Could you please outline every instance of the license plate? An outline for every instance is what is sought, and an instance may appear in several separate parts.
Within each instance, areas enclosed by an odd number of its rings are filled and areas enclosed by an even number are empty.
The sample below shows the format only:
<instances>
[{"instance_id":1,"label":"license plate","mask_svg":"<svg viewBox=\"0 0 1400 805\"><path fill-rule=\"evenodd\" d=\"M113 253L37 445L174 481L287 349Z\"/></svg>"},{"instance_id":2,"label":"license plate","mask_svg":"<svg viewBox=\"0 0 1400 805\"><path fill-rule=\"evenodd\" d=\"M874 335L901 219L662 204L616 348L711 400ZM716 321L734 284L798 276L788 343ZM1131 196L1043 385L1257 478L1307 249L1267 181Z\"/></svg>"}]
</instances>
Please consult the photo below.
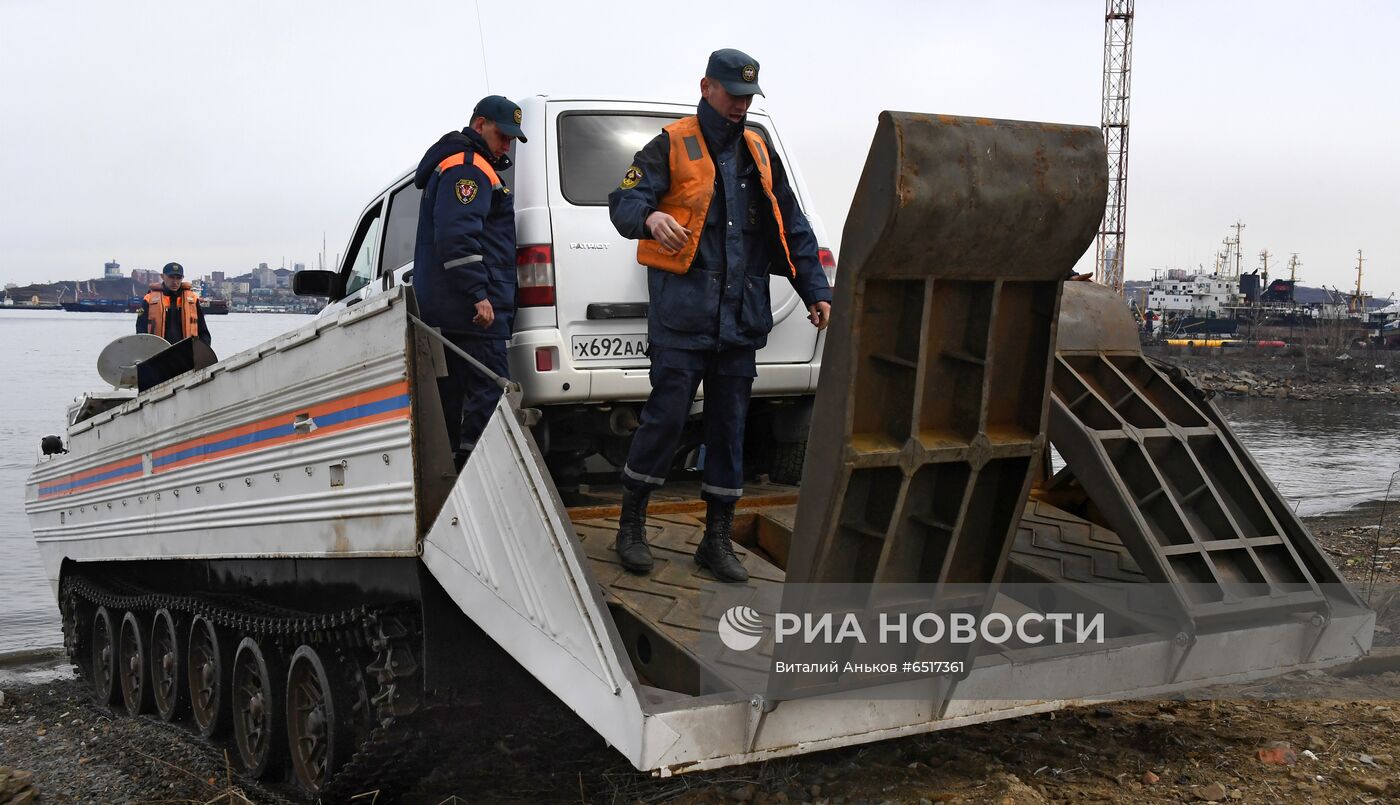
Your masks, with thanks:
<instances>
[{"instance_id":1,"label":"license plate","mask_svg":"<svg viewBox=\"0 0 1400 805\"><path fill-rule=\"evenodd\" d=\"M577 361L629 359L644 358L646 353L647 339L645 334L572 336L572 358Z\"/></svg>"}]
</instances>

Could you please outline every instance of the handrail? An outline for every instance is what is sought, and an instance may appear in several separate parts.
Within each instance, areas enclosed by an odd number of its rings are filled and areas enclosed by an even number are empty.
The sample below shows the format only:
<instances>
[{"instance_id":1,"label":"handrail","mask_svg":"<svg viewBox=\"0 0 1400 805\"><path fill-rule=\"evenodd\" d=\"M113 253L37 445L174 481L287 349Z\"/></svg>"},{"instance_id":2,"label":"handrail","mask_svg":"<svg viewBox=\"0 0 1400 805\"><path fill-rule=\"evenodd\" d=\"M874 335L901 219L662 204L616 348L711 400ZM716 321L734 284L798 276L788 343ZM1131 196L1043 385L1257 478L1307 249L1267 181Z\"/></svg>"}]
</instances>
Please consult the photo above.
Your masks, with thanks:
<instances>
[{"instance_id":1,"label":"handrail","mask_svg":"<svg viewBox=\"0 0 1400 805\"><path fill-rule=\"evenodd\" d=\"M429 325L413 314L409 312L408 319L421 330L436 339L466 361L475 369L488 377L503 390L518 390L519 386L509 379L502 377L489 369L485 365L453 343L435 328Z\"/></svg>"}]
</instances>

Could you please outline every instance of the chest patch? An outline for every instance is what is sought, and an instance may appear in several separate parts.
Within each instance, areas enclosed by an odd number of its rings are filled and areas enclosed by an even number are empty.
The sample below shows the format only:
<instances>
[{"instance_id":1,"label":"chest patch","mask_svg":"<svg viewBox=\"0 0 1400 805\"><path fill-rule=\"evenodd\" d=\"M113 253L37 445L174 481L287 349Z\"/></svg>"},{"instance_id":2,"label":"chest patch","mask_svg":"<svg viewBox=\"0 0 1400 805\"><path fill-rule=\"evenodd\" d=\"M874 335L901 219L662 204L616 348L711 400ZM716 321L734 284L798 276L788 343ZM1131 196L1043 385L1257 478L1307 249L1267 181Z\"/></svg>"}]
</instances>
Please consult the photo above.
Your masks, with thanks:
<instances>
[{"instance_id":1,"label":"chest patch","mask_svg":"<svg viewBox=\"0 0 1400 805\"><path fill-rule=\"evenodd\" d=\"M634 165L627 170L620 185L621 189L631 189L637 186L642 177L642 172Z\"/></svg>"},{"instance_id":2,"label":"chest patch","mask_svg":"<svg viewBox=\"0 0 1400 805\"><path fill-rule=\"evenodd\" d=\"M459 202L465 205L471 203L476 197L478 193L478 185L474 180L468 179L458 179L455 185L455 192Z\"/></svg>"}]
</instances>

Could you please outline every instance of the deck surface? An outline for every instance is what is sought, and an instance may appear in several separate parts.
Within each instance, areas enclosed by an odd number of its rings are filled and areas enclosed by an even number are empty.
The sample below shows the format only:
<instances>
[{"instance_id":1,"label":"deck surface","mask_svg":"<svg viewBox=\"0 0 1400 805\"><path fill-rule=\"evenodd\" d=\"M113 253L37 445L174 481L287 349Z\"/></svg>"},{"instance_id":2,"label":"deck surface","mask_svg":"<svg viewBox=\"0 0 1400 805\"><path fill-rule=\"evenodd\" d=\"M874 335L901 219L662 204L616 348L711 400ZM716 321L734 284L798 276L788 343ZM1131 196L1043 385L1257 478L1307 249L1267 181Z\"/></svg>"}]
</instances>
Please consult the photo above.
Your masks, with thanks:
<instances>
[{"instance_id":1,"label":"deck surface","mask_svg":"<svg viewBox=\"0 0 1400 805\"><path fill-rule=\"evenodd\" d=\"M621 488L616 486L585 488L568 512L588 558L593 577L603 586L608 604L627 609L700 669L699 676L714 680L704 688L727 687L725 665L712 661L717 612L706 617L707 606L714 608L704 589L719 584L711 574L697 565L693 556L705 532L705 502L699 499L699 483L671 482L653 494L648 510L647 535L656 565L646 576L624 570L613 547L620 516ZM735 518L736 531L735 552L751 576L746 584L726 587L726 594L745 589L736 600L752 601L761 587L781 585L786 575L761 548L754 550L761 533L770 537L790 527L797 496L796 487L768 484L748 484ZM625 637L629 652L636 651L632 642ZM709 638L709 645L701 647L701 638ZM643 670L634 655L634 667Z\"/></svg>"},{"instance_id":2,"label":"deck surface","mask_svg":"<svg viewBox=\"0 0 1400 805\"><path fill-rule=\"evenodd\" d=\"M609 599L631 610L660 631L675 643L693 650L700 633L713 634L714 625L702 622L702 588L718 583L711 574L697 565L693 556L703 536L704 514L677 513L648 516L647 535L655 561L654 570L645 575L631 573L622 567L613 546L619 520L615 516L573 521L595 577L605 588ZM756 591L761 585L782 585L785 573L756 552L736 543L735 552L751 575L749 581L741 587Z\"/></svg>"},{"instance_id":3,"label":"deck surface","mask_svg":"<svg viewBox=\"0 0 1400 805\"><path fill-rule=\"evenodd\" d=\"M706 589L717 583L711 574L697 565L693 556L704 534L704 502L698 498L698 484L671 483L653 495L647 522L647 535L656 564L648 575L633 574L622 567L614 548L620 510L620 487L590 488L584 505L571 507L568 511L588 559L593 577L603 586L608 605L629 610L715 684L723 686L734 670L712 659L716 615ZM1008 582L1076 583L1080 595L1099 598L1112 583L1142 581L1142 576L1114 533L1034 499L1024 510L1015 538ZM777 600L780 594L762 588L784 584L787 541L796 513L796 489L785 485L749 486L747 496L737 515L735 552L750 574L749 582L725 590L745 589L746 593L727 602L752 601L762 594L767 601ZM765 651L738 659L761 664L768 659Z\"/></svg>"}]
</instances>

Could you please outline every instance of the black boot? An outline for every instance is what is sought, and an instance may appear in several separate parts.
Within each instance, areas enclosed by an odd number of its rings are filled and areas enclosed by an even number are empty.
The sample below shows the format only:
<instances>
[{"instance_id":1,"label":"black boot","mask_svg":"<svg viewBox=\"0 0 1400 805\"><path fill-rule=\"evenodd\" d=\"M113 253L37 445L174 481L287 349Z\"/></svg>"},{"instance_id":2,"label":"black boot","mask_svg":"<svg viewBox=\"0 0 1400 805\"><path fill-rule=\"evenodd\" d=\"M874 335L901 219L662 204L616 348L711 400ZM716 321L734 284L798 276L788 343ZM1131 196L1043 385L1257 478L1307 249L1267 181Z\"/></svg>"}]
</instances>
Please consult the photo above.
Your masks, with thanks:
<instances>
[{"instance_id":1,"label":"black boot","mask_svg":"<svg viewBox=\"0 0 1400 805\"><path fill-rule=\"evenodd\" d=\"M735 554L732 544L732 530L735 506L734 502L723 502L711 500L707 504L706 531L695 555L696 561L701 567L709 569L717 579L726 582L746 582L750 576Z\"/></svg>"},{"instance_id":2,"label":"black boot","mask_svg":"<svg viewBox=\"0 0 1400 805\"><path fill-rule=\"evenodd\" d=\"M623 566L631 572L645 574L653 568L653 558L646 537L645 527L646 513L650 490L640 491L625 488L623 494L622 509L615 547Z\"/></svg>"}]
</instances>

